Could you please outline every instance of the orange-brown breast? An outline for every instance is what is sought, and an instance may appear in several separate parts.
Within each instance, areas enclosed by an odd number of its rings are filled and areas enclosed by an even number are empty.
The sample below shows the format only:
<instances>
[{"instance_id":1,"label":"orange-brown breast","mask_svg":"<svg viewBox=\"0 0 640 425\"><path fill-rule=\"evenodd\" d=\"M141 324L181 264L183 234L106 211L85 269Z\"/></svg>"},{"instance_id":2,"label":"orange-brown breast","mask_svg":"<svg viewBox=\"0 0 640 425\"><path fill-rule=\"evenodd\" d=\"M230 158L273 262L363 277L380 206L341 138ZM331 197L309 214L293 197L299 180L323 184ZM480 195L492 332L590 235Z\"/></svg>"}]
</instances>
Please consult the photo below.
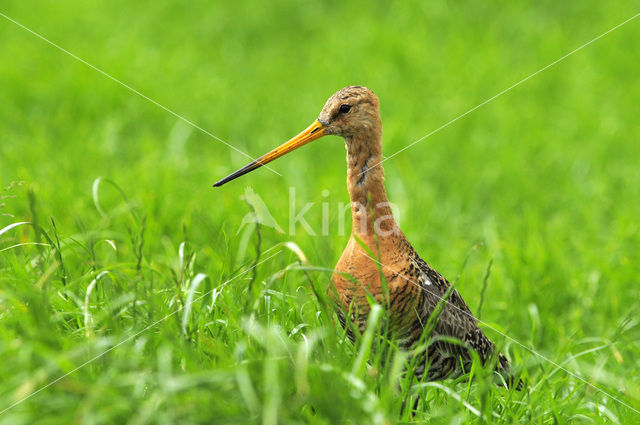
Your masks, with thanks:
<instances>
[{"instance_id":1,"label":"orange-brown breast","mask_svg":"<svg viewBox=\"0 0 640 425\"><path fill-rule=\"evenodd\" d=\"M403 234L399 233L378 239L378 244L373 236L368 236L359 235L360 242L352 235L341 257L336 266L336 273L333 274L332 281L336 291L329 288L329 294L337 294L339 298L338 302L344 312L357 310L357 314L362 330L371 307L367 299L367 292L371 294L381 305L389 307L390 329L400 334L404 334L403 330L411 328L420 320L417 307L420 301L420 288L417 284L413 283L408 275L411 268L411 254L413 250ZM389 293L388 301L383 295L384 289L381 273L384 277ZM360 244L365 244L372 253L375 260ZM343 275L348 274L351 278Z\"/></svg>"}]
</instances>

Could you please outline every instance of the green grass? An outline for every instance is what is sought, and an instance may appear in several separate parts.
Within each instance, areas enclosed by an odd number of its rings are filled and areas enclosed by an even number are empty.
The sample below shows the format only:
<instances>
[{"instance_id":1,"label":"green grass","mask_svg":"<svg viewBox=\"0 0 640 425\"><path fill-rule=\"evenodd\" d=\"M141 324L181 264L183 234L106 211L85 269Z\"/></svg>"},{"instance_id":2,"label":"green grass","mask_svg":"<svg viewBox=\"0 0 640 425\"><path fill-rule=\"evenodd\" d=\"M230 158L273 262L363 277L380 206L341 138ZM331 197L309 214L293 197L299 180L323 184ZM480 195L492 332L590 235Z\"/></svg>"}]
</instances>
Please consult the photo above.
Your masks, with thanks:
<instances>
[{"instance_id":1,"label":"green grass","mask_svg":"<svg viewBox=\"0 0 640 425\"><path fill-rule=\"evenodd\" d=\"M411 387L402 377L403 356L393 351L367 349L382 342L365 338L352 345L315 291L321 294L349 235L340 235L337 204L347 202L343 141L336 138L322 139L272 164L282 177L263 169L216 190L210 184L248 162L246 158L0 16L0 228L22 221L32 222L0 233L0 412L68 372L74 372L0 415L0 424L294 423L637 423L639 415L485 326L486 333L511 357L528 385L522 393L497 388L482 369L472 383L448 381ZM636 19L385 163L389 196L399 209L401 226L423 258L452 280L480 319L633 407L640 410L640 163L640 51L640 20ZM249 154L260 155L306 127L316 116L328 96L345 85L362 83L379 94L385 132L384 153L389 155L640 11L636 2L412 2L390 7L387 2L271 2L268 7L241 0L232 2L8 1L1 3L0 11ZM330 205L329 235L309 235L301 225L289 230L289 187L295 187L297 208L316 202L305 218L315 230L321 227L321 202ZM241 225L250 208L241 197L250 185L285 231ZM421 394L417 416L402 412L402 404ZM286 242L293 242L310 262L302 271L299 256ZM491 272L482 298L483 283L490 262Z\"/></svg>"}]
</instances>

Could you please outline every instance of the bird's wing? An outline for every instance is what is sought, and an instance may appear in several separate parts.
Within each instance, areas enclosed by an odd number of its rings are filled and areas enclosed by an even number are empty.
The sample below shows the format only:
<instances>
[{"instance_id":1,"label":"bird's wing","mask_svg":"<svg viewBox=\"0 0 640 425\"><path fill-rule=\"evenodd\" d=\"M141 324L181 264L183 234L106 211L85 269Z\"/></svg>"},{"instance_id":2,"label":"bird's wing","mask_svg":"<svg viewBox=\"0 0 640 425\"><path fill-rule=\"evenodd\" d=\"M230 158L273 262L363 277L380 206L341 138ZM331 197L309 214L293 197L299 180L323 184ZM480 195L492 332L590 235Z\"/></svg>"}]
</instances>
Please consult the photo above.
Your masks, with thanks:
<instances>
[{"instance_id":1,"label":"bird's wing","mask_svg":"<svg viewBox=\"0 0 640 425\"><path fill-rule=\"evenodd\" d=\"M436 337L440 336L455 338L477 351L483 363L494 352L494 344L484 335L471 311L457 290L453 289L446 299L446 303L439 316L432 335ZM414 260L420 272L418 282L421 288L422 302L420 314L422 322L426 324L439 303L446 295L451 285L447 280L417 255ZM445 351L441 354L448 354L456 356L461 356L464 360L471 361L470 353L462 346L446 342L436 343L440 351Z\"/></svg>"}]
</instances>

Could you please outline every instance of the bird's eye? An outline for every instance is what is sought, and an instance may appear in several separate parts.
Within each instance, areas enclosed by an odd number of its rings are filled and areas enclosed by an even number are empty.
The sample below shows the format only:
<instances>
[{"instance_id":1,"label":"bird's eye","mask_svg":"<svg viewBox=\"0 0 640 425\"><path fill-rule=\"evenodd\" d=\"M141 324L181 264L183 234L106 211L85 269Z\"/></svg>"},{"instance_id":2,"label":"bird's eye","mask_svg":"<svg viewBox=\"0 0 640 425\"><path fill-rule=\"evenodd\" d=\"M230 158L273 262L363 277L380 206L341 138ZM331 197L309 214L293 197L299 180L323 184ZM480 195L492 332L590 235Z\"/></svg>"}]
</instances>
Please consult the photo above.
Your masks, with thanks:
<instances>
[{"instance_id":1,"label":"bird's eye","mask_svg":"<svg viewBox=\"0 0 640 425\"><path fill-rule=\"evenodd\" d=\"M350 111L351 107L351 105L347 104L342 104L339 109L339 112L343 114L347 113Z\"/></svg>"}]
</instances>

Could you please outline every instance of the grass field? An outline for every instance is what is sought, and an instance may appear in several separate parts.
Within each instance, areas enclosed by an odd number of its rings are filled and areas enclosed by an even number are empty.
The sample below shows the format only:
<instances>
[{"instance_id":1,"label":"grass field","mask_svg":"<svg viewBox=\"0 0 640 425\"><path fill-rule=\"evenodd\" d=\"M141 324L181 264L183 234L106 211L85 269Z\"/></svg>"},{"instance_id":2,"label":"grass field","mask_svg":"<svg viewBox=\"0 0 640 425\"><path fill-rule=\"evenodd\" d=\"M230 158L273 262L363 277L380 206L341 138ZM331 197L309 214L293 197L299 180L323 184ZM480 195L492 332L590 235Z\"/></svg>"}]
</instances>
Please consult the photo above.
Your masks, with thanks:
<instances>
[{"instance_id":1,"label":"grass field","mask_svg":"<svg viewBox=\"0 0 640 425\"><path fill-rule=\"evenodd\" d=\"M448 381L411 386L402 376L403 356L370 349L382 343L367 335L352 345L320 298L349 234L348 214L340 215L339 204L347 202L343 141L326 137L272 164L280 176L264 168L216 190L210 184L248 162L245 156L0 16L0 268L0 424L213 423L217 424L566 423L640 423L640 18L635 19L384 163L389 197L398 208L400 225L424 259L451 280L485 325L484 330L513 361L527 386L522 393L497 387L485 371L476 370L473 383ZM328 96L347 84L367 85L379 95L384 128L384 152L386 157L638 13L638 2L401 2L274 2L262 5L248 0L229 2L28 1L4 0L0 11L240 150L256 157L304 129L317 115ZM281 230L249 223L253 209L243 196L252 190L251 203L260 198ZM292 208L297 212L314 202L304 217L315 235L299 223L290 228ZM420 395L419 412L413 417L401 406ZM323 203L331 217L323 230Z\"/></svg>"}]
</instances>

